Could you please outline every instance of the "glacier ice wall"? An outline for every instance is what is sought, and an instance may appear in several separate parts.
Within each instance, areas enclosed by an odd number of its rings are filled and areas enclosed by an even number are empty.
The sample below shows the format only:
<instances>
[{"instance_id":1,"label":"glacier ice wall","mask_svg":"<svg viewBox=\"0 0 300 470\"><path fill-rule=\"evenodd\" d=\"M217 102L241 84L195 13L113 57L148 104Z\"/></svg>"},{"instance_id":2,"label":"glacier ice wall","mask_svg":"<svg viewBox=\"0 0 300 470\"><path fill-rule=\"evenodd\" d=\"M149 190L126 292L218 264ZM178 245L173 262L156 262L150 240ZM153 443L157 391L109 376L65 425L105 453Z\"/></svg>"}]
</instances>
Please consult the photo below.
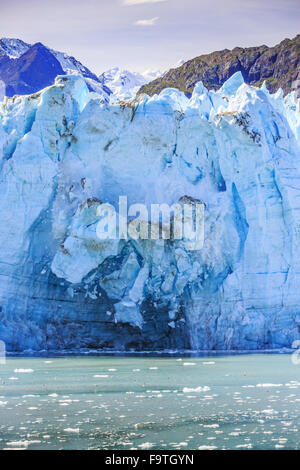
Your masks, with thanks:
<instances>
[{"instance_id":1,"label":"glacier ice wall","mask_svg":"<svg viewBox=\"0 0 300 470\"><path fill-rule=\"evenodd\" d=\"M149 349L262 349L288 347L300 336L300 106L292 94L284 98L281 91L271 96L264 86L260 89L245 85L238 72L217 92L208 91L199 82L190 100L177 90L168 88L152 98L145 96L136 101L106 104L94 93L90 93L80 76L58 77L54 85L34 95L5 99L0 107L0 337L11 351L80 348ZM205 237L203 249L189 252L181 240L121 240L101 241L96 237L97 207L102 201L117 205L119 195L127 195L129 203L174 203L184 196L205 202Z\"/></svg>"}]
</instances>

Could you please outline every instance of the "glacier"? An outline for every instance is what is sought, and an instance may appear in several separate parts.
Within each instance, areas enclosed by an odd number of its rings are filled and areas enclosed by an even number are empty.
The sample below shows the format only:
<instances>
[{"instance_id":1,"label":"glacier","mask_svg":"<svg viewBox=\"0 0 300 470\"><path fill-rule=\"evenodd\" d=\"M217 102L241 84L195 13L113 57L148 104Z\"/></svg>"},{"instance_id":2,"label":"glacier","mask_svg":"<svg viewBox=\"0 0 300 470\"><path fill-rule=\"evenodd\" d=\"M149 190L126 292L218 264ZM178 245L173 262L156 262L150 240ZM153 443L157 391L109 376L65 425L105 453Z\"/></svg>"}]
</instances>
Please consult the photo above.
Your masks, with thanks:
<instances>
[{"instance_id":1,"label":"glacier","mask_svg":"<svg viewBox=\"0 0 300 470\"><path fill-rule=\"evenodd\" d=\"M57 76L54 85L32 95L5 98L0 105L0 340L4 341L8 351L70 350L74 349L151 350L181 349L206 350L252 350L290 347L300 336L300 105L293 94L284 97L280 90L272 96L265 87L257 88L244 84L241 73L236 73L217 91L208 91L200 81L189 99L177 89L166 89L151 98L147 94L126 101L105 103L97 93L91 93L81 76ZM98 205L107 202L116 206L120 195L126 195L130 204L175 203L185 197L205 202L205 238L202 250L189 251L182 240L100 240L96 233Z\"/></svg>"}]
</instances>

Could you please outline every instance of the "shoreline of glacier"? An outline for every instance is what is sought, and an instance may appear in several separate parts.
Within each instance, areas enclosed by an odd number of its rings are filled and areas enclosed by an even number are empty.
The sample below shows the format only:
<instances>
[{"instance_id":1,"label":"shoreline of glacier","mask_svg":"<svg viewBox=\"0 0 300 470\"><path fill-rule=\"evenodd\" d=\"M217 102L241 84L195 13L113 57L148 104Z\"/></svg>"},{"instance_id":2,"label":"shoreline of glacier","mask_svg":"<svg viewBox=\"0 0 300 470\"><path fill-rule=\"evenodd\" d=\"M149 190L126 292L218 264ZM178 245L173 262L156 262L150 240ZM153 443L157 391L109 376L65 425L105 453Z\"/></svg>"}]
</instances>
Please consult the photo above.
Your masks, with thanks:
<instances>
[{"instance_id":1,"label":"shoreline of glacier","mask_svg":"<svg viewBox=\"0 0 300 470\"><path fill-rule=\"evenodd\" d=\"M179 358L190 357L213 357L226 356L272 354L294 354L297 350L289 348L283 348L279 349L249 350L179 350L159 350L139 351L105 350L94 350L76 349L72 350L32 351L27 350L19 352L7 352L6 354L7 358L15 358L19 357L28 358L35 358L72 357L76 356L81 357L115 357L159 357Z\"/></svg>"}]
</instances>

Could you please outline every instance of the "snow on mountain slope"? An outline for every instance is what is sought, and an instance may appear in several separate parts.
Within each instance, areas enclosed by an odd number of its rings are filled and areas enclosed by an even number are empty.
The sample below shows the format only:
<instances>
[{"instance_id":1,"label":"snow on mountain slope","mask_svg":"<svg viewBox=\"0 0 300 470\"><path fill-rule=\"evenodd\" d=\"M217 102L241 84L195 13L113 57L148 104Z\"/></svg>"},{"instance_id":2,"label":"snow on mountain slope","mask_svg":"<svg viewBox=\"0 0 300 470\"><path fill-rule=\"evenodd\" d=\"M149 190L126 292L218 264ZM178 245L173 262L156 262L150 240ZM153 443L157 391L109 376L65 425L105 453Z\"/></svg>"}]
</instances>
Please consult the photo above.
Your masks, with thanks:
<instances>
[{"instance_id":1,"label":"snow on mountain slope","mask_svg":"<svg viewBox=\"0 0 300 470\"><path fill-rule=\"evenodd\" d=\"M26 43L18 39L1 38L0 41L0 76L2 88L0 84L0 101L6 95L11 96L15 93L20 94L32 93L40 90L46 86L53 84L55 76L64 73L83 77L88 86L89 90L96 92L102 95L104 100L108 101L111 91L101 83L97 76L81 63L73 57L61 52L46 47L40 43L32 45ZM35 62L29 58L34 57ZM57 67L56 60L60 66L61 67ZM38 57L36 51L40 53Z\"/></svg>"},{"instance_id":2,"label":"snow on mountain slope","mask_svg":"<svg viewBox=\"0 0 300 470\"><path fill-rule=\"evenodd\" d=\"M1 39L0 40L0 56L2 55L6 55L10 58L13 59L18 58L26 52L31 46L31 45L21 40L12 38L3 38Z\"/></svg>"},{"instance_id":3,"label":"snow on mountain slope","mask_svg":"<svg viewBox=\"0 0 300 470\"><path fill-rule=\"evenodd\" d=\"M99 77L100 81L110 89L113 93L110 101L134 98L141 87L142 86L162 76L167 72L163 72L160 70L148 69L141 73L135 72L131 72L127 70L123 70L118 67L114 67L101 74ZM181 65L186 61L180 60L172 67L175 68Z\"/></svg>"},{"instance_id":4,"label":"snow on mountain slope","mask_svg":"<svg viewBox=\"0 0 300 470\"><path fill-rule=\"evenodd\" d=\"M53 83L57 75L63 74L64 72L60 64L50 51L40 43L38 43L31 47L23 54L18 58L9 60L1 67L0 76L5 85L5 94L9 96L31 94Z\"/></svg>"},{"instance_id":5,"label":"snow on mountain slope","mask_svg":"<svg viewBox=\"0 0 300 470\"><path fill-rule=\"evenodd\" d=\"M80 62L72 56L69 56L65 53L59 52L52 49L50 50L56 58L60 63L64 72L68 75L78 75L83 77L88 86L89 90L102 94L104 93L107 98L111 94L111 90L104 84L100 81L96 74L93 73L86 67Z\"/></svg>"},{"instance_id":6,"label":"snow on mountain slope","mask_svg":"<svg viewBox=\"0 0 300 470\"><path fill-rule=\"evenodd\" d=\"M0 107L0 150L1 162L0 197L0 339L6 342L8 350L80 348L149 349L191 348L198 349L261 349L290 347L293 341L300 338L300 237L300 151L299 147L300 109L293 96L270 95L265 88L259 89L244 84L240 74L234 74L218 92L209 91L199 82L189 101L179 90L167 89L157 95L120 105L103 103L95 94L90 94L84 81L79 77L58 77L54 85L34 95L6 99ZM202 250L189 251L182 240L100 240L96 235L97 209L104 201L116 205L120 195L128 195L128 203L175 203L185 196L205 202L205 240Z\"/></svg>"},{"instance_id":7,"label":"snow on mountain slope","mask_svg":"<svg viewBox=\"0 0 300 470\"><path fill-rule=\"evenodd\" d=\"M117 67L115 67L103 73L99 77L100 81L105 85L112 91L114 95L120 98L126 99L127 98L133 97L141 86L146 83L146 79L142 75L137 73L133 73L126 70L122 70Z\"/></svg>"},{"instance_id":8,"label":"snow on mountain slope","mask_svg":"<svg viewBox=\"0 0 300 470\"><path fill-rule=\"evenodd\" d=\"M127 70L122 70L118 67L115 67L103 73L99 77L100 81L110 89L113 93L113 98L122 99L126 99L133 98L136 94L141 86L148 83L163 74L159 71L147 70L143 73L131 72Z\"/></svg>"},{"instance_id":9,"label":"snow on mountain slope","mask_svg":"<svg viewBox=\"0 0 300 470\"><path fill-rule=\"evenodd\" d=\"M88 86L89 90L102 94L107 101L112 92L117 99L124 99L133 98L136 94L141 86L163 75L162 71L149 69L142 73L130 72L126 70L122 70L117 67L111 69L103 73L98 77L73 56L46 47L45 49L55 57L59 63L63 72L69 75L78 75L83 77ZM29 44L19 39L7 38L2 38L0 41L0 78L1 76L1 67L5 75L5 70L8 66L8 62L1 64L1 59L18 59L24 54L28 52L34 45ZM5 95L5 80L2 79L0 85L0 101ZM28 93L42 89L46 84L41 82L40 88L36 87L30 91L31 82L28 85ZM39 64L38 71L42 70L46 74L48 71L47 66ZM17 70L20 68L17 62L9 65ZM53 83L52 76L50 73L48 85ZM21 87L14 83L14 89L16 85L22 95ZM36 75L36 71L31 75ZM11 97L11 93L6 93Z\"/></svg>"}]
</instances>

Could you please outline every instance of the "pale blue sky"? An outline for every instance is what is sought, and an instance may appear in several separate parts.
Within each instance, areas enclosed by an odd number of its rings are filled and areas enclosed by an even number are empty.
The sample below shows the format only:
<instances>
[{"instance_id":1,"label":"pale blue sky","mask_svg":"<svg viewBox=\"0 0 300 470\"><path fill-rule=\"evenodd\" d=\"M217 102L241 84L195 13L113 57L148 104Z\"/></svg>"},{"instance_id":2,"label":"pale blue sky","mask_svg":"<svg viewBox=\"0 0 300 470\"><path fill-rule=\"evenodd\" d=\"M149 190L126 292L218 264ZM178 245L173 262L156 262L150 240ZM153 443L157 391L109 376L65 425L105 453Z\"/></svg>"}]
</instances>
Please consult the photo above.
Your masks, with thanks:
<instances>
[{"instance_id":1,"label":"pale blue sky","mask_svg":"<svg viewBox=\"0 0 300 470\"><path fill-rule=\"evenodd\" d=\"M189 59L204 53L236 46L273 45L287 37L291 38L300 32L300 0L127 0L0 0L0 36L5 37L17 37L31 43L39 41L50 47L73 55L98 74L115 65L132 70L142 71L147 68L155 68L166 69L181 59Z\"/></svg>"}]
</instances>

